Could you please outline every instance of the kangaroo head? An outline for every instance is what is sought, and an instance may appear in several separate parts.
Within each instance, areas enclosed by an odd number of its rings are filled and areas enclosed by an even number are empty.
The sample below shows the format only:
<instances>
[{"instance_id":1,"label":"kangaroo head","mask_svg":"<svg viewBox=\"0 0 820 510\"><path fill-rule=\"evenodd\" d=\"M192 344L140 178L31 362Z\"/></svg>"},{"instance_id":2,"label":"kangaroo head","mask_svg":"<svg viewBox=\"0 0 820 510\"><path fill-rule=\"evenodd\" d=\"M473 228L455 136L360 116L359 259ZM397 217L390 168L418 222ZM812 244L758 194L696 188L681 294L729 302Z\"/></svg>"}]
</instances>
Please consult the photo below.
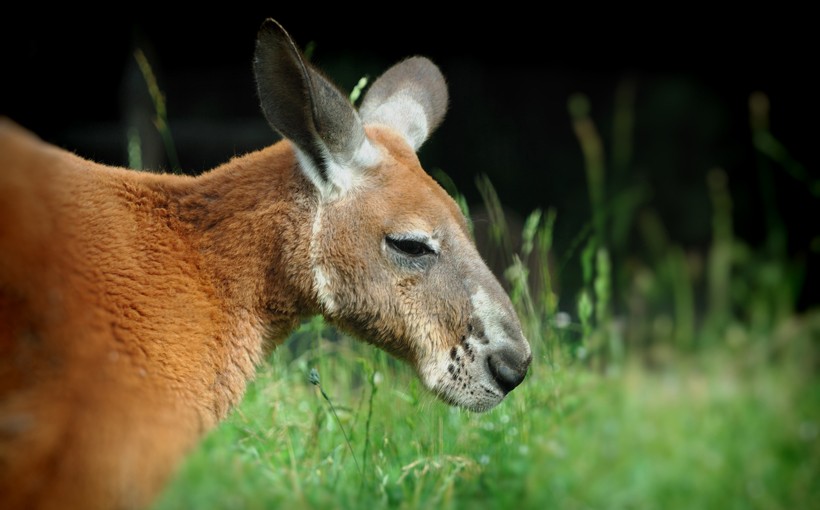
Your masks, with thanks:
<instances>
[{"instance_id":1,"label":"kangaroo head","mask_svg":"<svg viewBox=\"0 0 820 510\"><path fill-rule=\"evenodd\" d=\"M415 152L443 119L448 103L447 86L438 68L426 58L412 57L392 67L371 85L358 113L344 94L305 61L283 27L268 19L259 30L254 65L262 109L271 126L292 142L299 168L315 187L316 210L311 230L309 261L316 307L333 323L413 364L425 385L449 403L477 411L490 409L523 380L531 359L530 349L509 299L476 250L464 218L454 201L422 168Z\"/></svg>"}]
</instances>

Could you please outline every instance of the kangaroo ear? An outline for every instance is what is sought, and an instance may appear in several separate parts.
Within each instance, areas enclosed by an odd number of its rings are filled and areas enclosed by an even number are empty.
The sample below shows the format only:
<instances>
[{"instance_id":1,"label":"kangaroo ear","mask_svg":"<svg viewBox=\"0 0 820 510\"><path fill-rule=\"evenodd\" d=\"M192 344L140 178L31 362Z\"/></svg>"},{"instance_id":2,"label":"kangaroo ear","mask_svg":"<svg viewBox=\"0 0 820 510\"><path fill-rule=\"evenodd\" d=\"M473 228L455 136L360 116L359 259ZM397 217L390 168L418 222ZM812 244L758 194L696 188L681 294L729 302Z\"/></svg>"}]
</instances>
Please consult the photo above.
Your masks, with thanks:
<instances>
[{"instance_id":1,"label":"kangaroo ear","mask_svg":"<svg viewBox=\"0 0 820 510\"><path fill-rule=\"evenodd\" d=\"M378 163L379 153L370 143L366 136L357 112L343 93L304 60L300 52L284 28L273 19L267 19L258 32L254 62L255 77L262 110L269 124L277 131L295 144L301 168L325 197L338 196L353 187L360 172Z\"/></svg>"},{"instance_id":2,"label":"kangaroo ear","mask_svg":"<svg viewBox=\"0 0 820 510\"><path fill-rule=\"evenodd\" d=\"M446 112L448 103L448 92L445 80L437 66L424 57L412 57L397 64L389 69L375 81L366 94L359 111L365 123L380 123L385 124L400 132L416 151L441 122Z\"/></svg>"}]
</instances>

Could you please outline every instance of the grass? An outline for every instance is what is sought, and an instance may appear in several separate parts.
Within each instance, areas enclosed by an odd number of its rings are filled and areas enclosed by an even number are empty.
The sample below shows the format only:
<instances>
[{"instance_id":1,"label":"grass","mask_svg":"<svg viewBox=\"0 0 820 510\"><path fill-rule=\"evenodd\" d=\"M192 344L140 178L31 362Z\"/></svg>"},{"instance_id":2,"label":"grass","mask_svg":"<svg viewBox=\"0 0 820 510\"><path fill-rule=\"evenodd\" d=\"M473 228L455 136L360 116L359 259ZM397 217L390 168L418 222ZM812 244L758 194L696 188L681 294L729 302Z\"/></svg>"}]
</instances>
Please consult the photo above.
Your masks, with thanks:
<instances>
[{"instance_id":1,"label":"grass","mask_svg":"<svg viewBox=\"0 0 820 510\"><path fill-rule=\"evenodd\" d=\"M414 374L366 346L347 339L335 343L323 338L315 347L295 357L285 345L262 367L244 402L221 428L211 435L190 459L156 508L751 508L810 508L820 495L820 449L817 438L820 421L820 385L799 357L761 363L769 355L744 347L678 360L671 366L652 371L633 361L605 375L575 363L550 363L541 351L526 382L495 410L479 415L447 407L420 389ZM306 374L317 365L357 455L366 453L364 479L351 457L343 432ZM799 327L784 341L804 345L813 340ZM374 409L368 432L368 408ZM374 375L376 392L367 380Z\"/></svg>"},{"instance_id":2,"label":"grass","mask_svg":"<svg viewBox=\"0 0 820 510\"><path fill-rule=\"evenodd\" d=\"M513 244L499 198L486 177L477 183L491 217L490 235L509 268L504 276L535 355L526 381L496 409L479 415L448 407L426 392L410 369L369 346L331 330L319 317L307 322L261 367L242 404L192 454L154 508L158 509L355 508L678 509L787 509L816 507L820 497L820 381L817 376L820 310L798 314L794 308L803 268L787 257L783 243L785 228L775 210L768 211L766 250L757 250L733 236L731 199L723 170L712 169L705 184L711 197L713 239L707 250L696 253L676 245L639 186L624 185L630 163L635 83L626 82L617 90L611 167L616 185L605 186L608 159L586 97L576 94L569 102L570 125L575 130L587 170L591 217L564 254L553 253L552 230L559 219L554 211L534 211L524 224L520 245ZM805 181L812 194L817 186L768 129L768 101L757 93L750 101L753 141L759 152L761 183L779 167ZM582 275L582 288L559 295L552 268L560 260L559 270L575 264ZM444 173L436 176L467 212L467 203ZM642 240L640 254L633 253L624 241L630 229Z\"/></svg>"}]
</instances>

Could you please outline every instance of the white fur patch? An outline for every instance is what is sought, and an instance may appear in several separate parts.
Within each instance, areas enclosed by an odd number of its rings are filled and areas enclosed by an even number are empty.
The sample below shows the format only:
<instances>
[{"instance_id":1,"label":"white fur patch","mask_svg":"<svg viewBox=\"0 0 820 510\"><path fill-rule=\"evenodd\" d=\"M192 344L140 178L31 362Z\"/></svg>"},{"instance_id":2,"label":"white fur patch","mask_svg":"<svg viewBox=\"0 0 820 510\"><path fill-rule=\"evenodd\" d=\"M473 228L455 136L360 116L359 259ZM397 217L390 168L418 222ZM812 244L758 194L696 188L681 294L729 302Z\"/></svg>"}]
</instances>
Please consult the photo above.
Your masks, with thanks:
<instances>
[{"instance_id":1,"label":"white fur patch","mask_svg":"<svg viewBox=\"0 0 820 510\"><path fill-rule=\"evenodd\" d=\"M327 187L318 169L314 164L311 158L309 157L294 144L293 146L299 166L302 171L314 185L318 190L321 196L327 195Z\"/></svg>"},{"instance_id":2,"label":"white fur patch","mask_svg":"<svg viewBox=\"0 0 820 510\"><path fill-rule=\"evenodd\" d=\"M309 249L310 263L313 275L313 286L318 300L325 313L334 313L338 308L332 290L332 284L327 272L321 262L319 248L319 235L322 229L322 223L323 205L321 200L317 207L316 215L313 221L311 239Z\"/></svg>"},{"instance_id":3,"label":"white fur patch","mask_svg":"<svg viewBox=\"0 0 820 510\"><path fill-rule=\"evenodd\" d=\"M506 314L505 310L495 301L480 287L471 297L471 301L473 308L473 313L481 322L484 328L485 338L492 344L497 344L513 341L507 334L501 326Z\"/></svg>"},{"instance_id":4,"label":"white fur patch","mask_svg":"<svg viewBox=\"0 0 820 510\"><path fill-rule=\"evenodd\" d=\"M323 178L321 173L310 157L294 145L297 159L304 173L319 191L322 201L327 202L339 199L353 190L363 181L365 170L377 166L382 158L380 151L365 137L363 142L349 161L338 161L326 148L322 147L323 158L327 173L327 181Z\"/></svg>"},{"instance_id":5,"label":"white fur patch","mask_svg":"<svg viewBox=\"0 0 820 510\"><path fill-rule=\"evenodd\" d=\"M354 155L353 159L346 164L351 168L356 169L360 172L369 168L373 168L381 163L383 157L380 150L371 143L369 139L365 137L364 141L360 146Z\"/></svg>"},{"instance_id":6,"label":"white fur patch","mask_svg":"<svg viewBox=\"0 0 820 510\"><path fill-rule=\"evenodd\" d=\"M416 150L422 145L429 135L429 129L428 120L424 108L411 96L405 93L391 96L389 101L381 105L367 115L367 123L382 123L396 130L403 135L407 142Z\"/></svg>"}]
</instances>

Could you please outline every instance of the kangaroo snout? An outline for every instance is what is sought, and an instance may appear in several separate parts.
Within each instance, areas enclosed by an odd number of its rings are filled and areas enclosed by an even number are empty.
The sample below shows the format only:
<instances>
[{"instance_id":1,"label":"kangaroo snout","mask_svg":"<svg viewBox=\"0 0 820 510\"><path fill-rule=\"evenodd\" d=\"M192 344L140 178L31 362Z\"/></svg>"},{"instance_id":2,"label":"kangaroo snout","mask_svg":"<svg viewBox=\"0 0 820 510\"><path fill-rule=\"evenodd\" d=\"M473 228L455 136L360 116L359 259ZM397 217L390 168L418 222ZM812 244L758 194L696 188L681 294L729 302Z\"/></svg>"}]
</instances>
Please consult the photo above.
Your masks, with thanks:
<instances>
[{"instance_id":1,"label":"kangaroo snout","mask_svg":"<svg viewBox=\"0 0 820 510\"><path fill-rule=\"evenodd\" d=\"M504 393L506 394L513 390L524 380L531 362L531 354L528 349L524 353L522 349L513 347L505 347L487 355L487 365L490 373L495 381Z\"/></svg>"}]
</instances>

